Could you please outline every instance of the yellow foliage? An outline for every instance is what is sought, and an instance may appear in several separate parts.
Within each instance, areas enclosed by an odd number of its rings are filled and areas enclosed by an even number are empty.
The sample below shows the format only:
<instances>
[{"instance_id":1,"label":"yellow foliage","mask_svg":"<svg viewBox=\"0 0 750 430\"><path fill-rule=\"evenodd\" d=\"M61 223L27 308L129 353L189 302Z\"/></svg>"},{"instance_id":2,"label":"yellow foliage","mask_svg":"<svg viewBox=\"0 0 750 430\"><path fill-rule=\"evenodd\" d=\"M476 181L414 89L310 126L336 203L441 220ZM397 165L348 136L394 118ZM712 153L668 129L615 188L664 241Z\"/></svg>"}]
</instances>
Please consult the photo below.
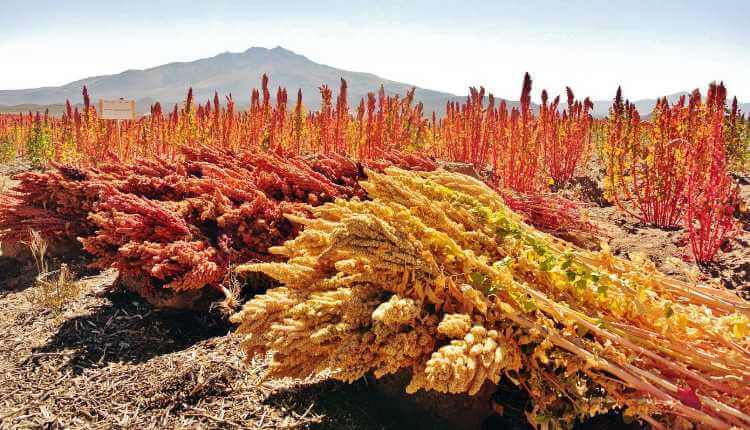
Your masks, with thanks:
<instances>
[{"instance_id":1,"label":"yellow foliage","mask_svg":"<svg viewBox=\"0 0 750 430\"><path fill-rule=\"evenodd\" d=\"M262 272L285 284L251 300L231 319L240 325L238 332L245 336L244 347L249 355L271 353L270 377L302 377L327 372L344 381L352 381L372 371L377 377L406 368L413 374L408 390L428 389L451 393L475 393L486 383L497 383L504 373L527 390L535 404L529 421L544 422L554 409L553 423L565 427L577 419L617 407L626 409L651 423L658 415L667 422L676 416L713 427L741 422L750 425L750 417L732 413L750 406L750 389L744 381L750 380L750 338L747 332L748 305L729 291L707 286L685 284L663 276L644 258L632 262L612 256L607 249L593 254L532 229L506 207L499 196L476 179L441 171L426 173L387 169L385 174L370 172L363 185L372 201L337 201L312 210L315 220L300 220L306 227L298 237L273 250L288 262L240 265L239 272ZM697 410L681 401L680 388L697 386L710 409Z\"/></svg>"}]
</instances>

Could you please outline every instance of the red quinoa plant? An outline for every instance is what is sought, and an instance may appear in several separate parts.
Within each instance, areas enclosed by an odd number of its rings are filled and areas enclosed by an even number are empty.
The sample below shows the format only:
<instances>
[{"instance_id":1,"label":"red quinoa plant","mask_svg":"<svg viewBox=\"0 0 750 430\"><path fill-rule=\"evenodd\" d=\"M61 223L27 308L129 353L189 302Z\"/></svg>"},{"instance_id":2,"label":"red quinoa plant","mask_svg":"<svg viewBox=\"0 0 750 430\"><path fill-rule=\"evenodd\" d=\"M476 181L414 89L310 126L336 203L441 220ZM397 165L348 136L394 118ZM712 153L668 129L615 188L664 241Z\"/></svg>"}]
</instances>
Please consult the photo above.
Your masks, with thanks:
<instances>
[{"instance_id":1,"label":"red quinoa plant","mask_svg":"<svg viewBox=\"0 0 750 430\"><path fill-rule=\"evenodd\" d=\"M524 193L537 192L544 188L547 173L556 183L564 183L570 180L589 148L592 119L589 111L592 106L588 98L583 102L576 102L572 91L568 87L568 109L559 112L559 97L549 104L546 90L542 92L542 104L539 108L539 114L535 115L531 100L532 80L527 72L524 78L519 107L509 108L507 102L501 100L498 105L491 93L485 106L485 88L471 88L465 103L447 102L445 117L433 127L433 133L440 136L436 139L443 144L438 146L435 154L438 158L472 164L476 170L481 172L489 166L492 170L491 175L498 186Z\"/></svg>"},{"instance_id":2,"label":"red quinoa plant","mask_svg":"<svg viewBox=\"0 0 750 430\"><path fill-rule=\"evenodd\" d=\"M531 105L531 98L532 80L527 72L524 77L519 108L511 108L507 130L498 130L501 134L498 138L493 157L493 171L503 188L510 188L522 193L526 193L538 191L542 184L541 165L540 158L542 149L536 128L536 124Z\"/></svg>"},{"instance_id":3,"label":"red quinoa plant","mask_svg":"<svg viewBox=\"0 0 750 430\"><path fill-rule=\"evenodd\" d=\"M557 185L564 184L572 179L576 169L581 163L590 149L591 141L591 125L593 120L590 111L594 106L587 97L583 102L575 100L574 94L570 87L566 87L567 103L567 109L560 114L558 109L559 97L555 98L551 104L547 106L547 93L543 90L539 116L543 146L544 159L547 171L550 177Z\"/></svg>"},{"instance_id":4,"label":"red quinoa plant","mask_svg":"<svg viewBox=\"0 0 750 430\"><path fill-rule=\"evenodd\" d=\"M697 89L688 97L683 96L671 107L665 98L658 100L649 123L642 123L634 105L624 101L619 88L607 122L608 139L604 153L607 171L606 185L609 197L621 208L646 223L665 228L685 227L695 259L701 263L713 260L717 252L736 232L733 210L737 196L737 189L728 172L727 149L732 139L733 128L737 119L735 111L725 112L726 90L723 84L711 83L705 103Z\"/></svg>"},{"instance_id":5,"label":"red quinoa plant","mask_svg":"<svg viewBox=\"0 0 750 430\"><path fill-rule=\"evenodd\" d=\"M608 140L604 155L607 172L606 184L609 197L622 209L645 223L665 228L678 227L682 218L684 206L684 192L687 169L687 154L694 129L693 109L695 104L692 97L690 106L686 106L684 97L674 106L669 106L666 99L659 100L654 108L652 121L648 124L642 124L635 106L626 101L623 103L621 89L618 90L608 123Z\"/></svg>"},{"instance_id":6,"label":"red quinoa plant","mask_svg":"<svg viewBox=\"0 0 750 430\"><path fill-rule=\"evenodd\" d=\"M731 170L736 171L746 171L750 166L750 122L745 119L743 113L740 111L737 98L734 97L728 114L725 119L724 135L726 142L726 149L727 161Z\"/></svg>"},{"instance_id":7,"label":"red quinoa plant","mask_svg":"<svg viewBox=\"0 0 750 430\"><path fill-rule=\"evenodd\" d=\"M723 84L712 83L709 88L706 103L700 107L698 114L702 117L703 125L695 134L688 158L689 174L687 179L685 224L695 260L702 263L712 261L720 248L739 232L733 215L738 196L738 187L729 175L726 151L730 136L725 134L726 127L725 110L726 90ZM736 115L736 111L728 117L729 124L735 119L730 116Z\"/></svg>"}]
</instances>

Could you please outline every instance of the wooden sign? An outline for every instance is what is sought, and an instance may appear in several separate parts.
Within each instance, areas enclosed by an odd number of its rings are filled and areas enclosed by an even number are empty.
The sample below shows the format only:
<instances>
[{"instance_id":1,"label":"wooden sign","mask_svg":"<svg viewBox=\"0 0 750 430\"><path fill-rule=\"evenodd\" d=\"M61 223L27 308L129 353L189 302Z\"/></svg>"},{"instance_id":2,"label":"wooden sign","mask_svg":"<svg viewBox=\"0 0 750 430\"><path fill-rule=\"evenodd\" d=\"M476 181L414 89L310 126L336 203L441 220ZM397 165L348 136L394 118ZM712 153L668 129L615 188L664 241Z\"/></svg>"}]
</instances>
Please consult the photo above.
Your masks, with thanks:
<instances>
[{"instance_id":1,"label":"wooden sign","mask_svg":"<svg viewBox=\"0 0 750 430\"><path fill-rule=\"evenodd\" d=\"M122 99L116 100L107 100L99 99L99 115L101 119L122 120L136 120L136 108L134 100L126 100Z\"/></svg>"}]
</instances>

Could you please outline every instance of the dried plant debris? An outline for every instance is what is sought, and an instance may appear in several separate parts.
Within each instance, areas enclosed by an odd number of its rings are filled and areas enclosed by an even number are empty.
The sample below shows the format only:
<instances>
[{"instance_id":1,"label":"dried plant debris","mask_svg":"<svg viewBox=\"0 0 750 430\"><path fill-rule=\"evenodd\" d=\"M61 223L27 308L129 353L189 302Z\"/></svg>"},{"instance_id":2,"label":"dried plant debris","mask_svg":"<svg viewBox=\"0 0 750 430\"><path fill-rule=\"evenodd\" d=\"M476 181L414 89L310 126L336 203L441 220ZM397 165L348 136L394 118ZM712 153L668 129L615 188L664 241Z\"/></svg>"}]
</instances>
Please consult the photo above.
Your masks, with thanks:
<instances>
[{"instance_id":1,"label":"dried plant debris","mask_svg":"<svg viewBox=\"0 0 750 430\"><path fill-rule=\"evenodd\" d=\"M374 430L410 425L411 419L391 410L388 403L373 396L365 381L352 385L319 378L301 380L263 381L267 360L263 356L245 363L243 354L238 354L240 338L227 335L229 327L221 321L207 321L205 314L155 310L133 293L103 293L113 280L112 273L81 279L87 292L69 302L59 318L50 318L50 312L31 305L29 298L39 286L33 286L17 291L0 293L0 413L0 429L33 428L96 429L131 428L154 429L166 428L237 429L341 429Z\"/></svg>"}]
</instances>

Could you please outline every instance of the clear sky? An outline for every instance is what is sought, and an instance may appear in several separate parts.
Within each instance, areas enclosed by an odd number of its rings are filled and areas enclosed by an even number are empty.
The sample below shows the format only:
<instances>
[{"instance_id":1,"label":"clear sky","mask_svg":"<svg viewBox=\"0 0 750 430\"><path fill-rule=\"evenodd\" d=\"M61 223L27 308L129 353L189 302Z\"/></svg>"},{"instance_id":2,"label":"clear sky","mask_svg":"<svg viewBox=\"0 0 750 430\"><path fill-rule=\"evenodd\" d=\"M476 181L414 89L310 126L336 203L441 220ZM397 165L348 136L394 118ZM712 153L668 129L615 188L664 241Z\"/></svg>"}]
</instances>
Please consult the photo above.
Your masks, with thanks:
<instances>
[{"instance_id":1,"label":"clear sky","mask_svg":"<svg viewBox=\"0 0 750 430\"><path fill-rule=\"evenodd\" d=\"M15 89L64 84L85 77L156 66L173 61L188 61L228 51L243 51L251 46L274 47L279 45L304 55L314 61L349 70L364 71L427 88L465 95L467 87L483 85L498 96L518 99L523 72L531 72L537 90L544 87L557 94L570 84L577 95L609 100L619 84L630 99L649 98L704 86L712 80L723 80L742 101L750 101L750 1L669 1L489 1L431 2L381 0L338 2L322 0L294 1L188 1L128 0L120 1L0 0L0 89Z\"/></svg>"}]
</instances>

